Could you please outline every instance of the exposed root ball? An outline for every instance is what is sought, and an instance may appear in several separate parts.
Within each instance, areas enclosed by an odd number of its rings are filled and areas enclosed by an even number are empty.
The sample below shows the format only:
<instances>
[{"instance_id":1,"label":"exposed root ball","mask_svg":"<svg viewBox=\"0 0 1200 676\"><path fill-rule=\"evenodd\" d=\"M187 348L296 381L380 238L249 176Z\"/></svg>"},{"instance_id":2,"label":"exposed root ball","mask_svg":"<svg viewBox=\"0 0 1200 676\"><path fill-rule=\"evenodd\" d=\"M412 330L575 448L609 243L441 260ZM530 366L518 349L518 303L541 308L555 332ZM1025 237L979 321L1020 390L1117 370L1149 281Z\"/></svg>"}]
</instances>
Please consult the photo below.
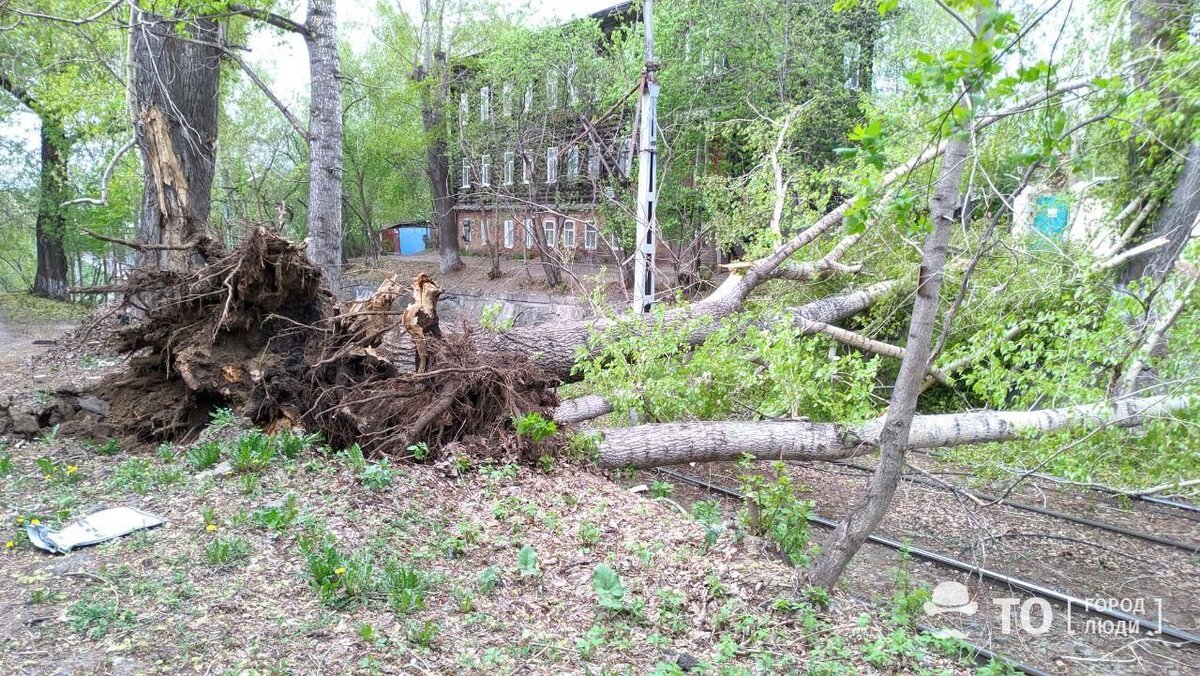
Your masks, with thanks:
<instances>
[{"instance_id":1,"label":"exposed root ball","mask_svg":"<svg viewBox=\"0 0 1200 676\"><path fill-rule=\"evenodd\" d=\"M147 442L187 437L204 425L212 408L230 406L266 428L296 425L323 432L335 447L359 443L367 453L407 455L411 445L424 441L434 453L451 445L478 455L508 460L532 459L550 451L515 436L509 418L534 411L549 415L557 404L555 380L530 362L479 354L467 332L448 337L422 336L424 370L413 374L375 351L401 314L392 308L404 290L393 278L385 281L371 299L341 309L300 247L260 228L229 254L186 275L167 272L141 273L132 279L124 300L141 318L117 333L118 350L135 353L128 372L103 382L97 392L112 404L109 422L118 430ZM414 286L414 296L432 280Z\"/></svg>"}]
</instances>

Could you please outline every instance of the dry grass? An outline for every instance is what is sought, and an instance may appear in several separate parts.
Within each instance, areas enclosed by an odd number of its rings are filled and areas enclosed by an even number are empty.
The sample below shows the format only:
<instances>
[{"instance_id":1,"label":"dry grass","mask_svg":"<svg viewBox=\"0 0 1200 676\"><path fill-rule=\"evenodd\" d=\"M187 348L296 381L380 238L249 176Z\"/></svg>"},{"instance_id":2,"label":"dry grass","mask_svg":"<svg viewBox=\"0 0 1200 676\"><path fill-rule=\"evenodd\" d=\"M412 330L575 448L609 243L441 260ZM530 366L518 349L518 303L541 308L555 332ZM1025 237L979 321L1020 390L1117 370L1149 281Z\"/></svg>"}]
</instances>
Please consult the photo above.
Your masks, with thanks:
<instances>
[{"instance_id":1,"label":"dry grass","mask_svg":"<svg viewBox=\"0 0 1200 676\"><path fill-rule=\"evenodd\" d=\"M724 532L711 548L705 544L705 527L668 504L636 495L584 468L559 466L551 475L513 465L494 466L449 479L427 465L393 465L391 486L368 490L343 459L308 453L290 461L277 460L262 474L199 475L187 465L180 450L165 461L151 452L100 456L80 445L59 440L11 445L12 475L0 479L0 522L16 546L4 552L0 604L0 659L7 673L49 673L61 667L80 673L254 672L259 673L650 673L684 653L723 673L804 670L824 659L832 672L870 671L860 649L891 630L870 607L839 597L830 613L773 611L774 600L797 597L792 571L761 553L761 542ZM402 616L377 600L341 608L324 607L313 590L300 543L308 532L335 534L340 549L399 561L424 573L429 583L424 609ZM16 522L36 517L48 523L85 513L95 504L130 504L167 516L167 525L58 558L31 549ZM599 607L591 576L600 562L617 570L637 611L614 614ZM255 526L249 514L294 494L299 516L280 534ZM215 564L209 551L214 541L245 541L249 555ZM60 466L77 465L69 480L44 480L34 462L48 455ZM526 544L537 552L539 576L525 577L518 571L517 552ZM480 587L480 574L495 566L501 583L489 593ZM930 655L924 666L962 670L954 661ZM418 629L435 626L437 634L426 648ZM205 510L216 526L206 529Z\"/></svg>"}]
</instances>

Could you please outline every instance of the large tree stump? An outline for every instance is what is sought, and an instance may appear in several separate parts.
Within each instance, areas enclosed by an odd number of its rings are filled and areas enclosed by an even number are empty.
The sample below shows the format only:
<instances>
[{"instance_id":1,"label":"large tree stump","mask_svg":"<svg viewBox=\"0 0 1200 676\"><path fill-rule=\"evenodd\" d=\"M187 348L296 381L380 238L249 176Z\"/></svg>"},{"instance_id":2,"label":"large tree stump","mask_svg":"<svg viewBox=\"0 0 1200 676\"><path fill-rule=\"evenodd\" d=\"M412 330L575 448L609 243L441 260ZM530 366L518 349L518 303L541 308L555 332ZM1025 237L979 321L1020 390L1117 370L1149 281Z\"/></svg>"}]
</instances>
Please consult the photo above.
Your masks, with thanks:
<instances>
[{"instance_id":1,"label":"large tree stump","mask_svg":"<svg viewBox=\"0 0 1200 676\"><path fill-rule=\"evenodd\" d=\"M428 274L422 273L412 279L412 293L413 301L406 309L403 316L403 324L412 338L416 350L415 367L418 374L429 370L432 361L428 341L442 339L437 311L438 301L443 290Z\"/></svg>"}]
</instances>

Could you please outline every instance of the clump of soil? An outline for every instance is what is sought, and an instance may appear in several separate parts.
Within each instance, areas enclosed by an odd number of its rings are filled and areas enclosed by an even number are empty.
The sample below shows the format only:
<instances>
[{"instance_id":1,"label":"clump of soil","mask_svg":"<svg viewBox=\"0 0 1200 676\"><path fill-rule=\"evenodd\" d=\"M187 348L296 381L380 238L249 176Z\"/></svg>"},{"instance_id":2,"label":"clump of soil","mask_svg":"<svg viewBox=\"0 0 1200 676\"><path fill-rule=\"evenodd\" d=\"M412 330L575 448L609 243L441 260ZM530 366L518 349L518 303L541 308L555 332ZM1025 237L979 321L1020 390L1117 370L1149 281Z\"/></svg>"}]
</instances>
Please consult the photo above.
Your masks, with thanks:
<instances>
[{"instance_id":1,"label":"clump of soil","mask_svg":"<svg viewBox=\"0 0 1200 676\"><path fill-rule=\"evenodd\" d=\"M377 351L385 333L396 329L401 312L391 309L404 291L393 276L384 281L371 299L342 307L326 287L319 269L310 263L300 246L260 228L237 248L188 274L159 271L143 272L130 279L124 302L129 315L139 317L115 332L116 350L131 355L128 370L102 381L95 392L111 406L106 423L119 432L147 442L190 438L206 423L213 408L230 407L267 429L296 426L322 431L334 447L357 443L369 454L408 454L408 446L424 441L434 456L447 447L476 456L531 460L552 450L515 436L510 418L534 411L549 416L558 402L554 390L557 382L528 360L479 353L468 330L445 338L437 329L436 306L423 305L419 289L433 281L425 276L413 280L413 303L404 317L423 353L419 371L389 360Z\"/></svg>"}]
</instances>

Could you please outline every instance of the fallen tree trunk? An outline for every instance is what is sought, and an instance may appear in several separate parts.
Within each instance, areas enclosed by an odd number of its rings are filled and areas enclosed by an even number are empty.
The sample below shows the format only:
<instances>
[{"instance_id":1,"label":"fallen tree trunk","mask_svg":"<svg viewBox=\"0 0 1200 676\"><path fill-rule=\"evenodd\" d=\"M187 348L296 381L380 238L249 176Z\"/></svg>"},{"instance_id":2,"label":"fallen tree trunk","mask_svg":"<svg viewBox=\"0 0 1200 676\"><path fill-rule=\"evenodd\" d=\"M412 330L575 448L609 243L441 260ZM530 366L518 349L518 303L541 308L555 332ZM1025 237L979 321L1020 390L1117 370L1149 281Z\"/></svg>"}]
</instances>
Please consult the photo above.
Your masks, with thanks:
<instances>
[{"instance_id":1,"label":"fallen tree trunk","mask_svg":"<svg viewBox=\"0 0 1200 676\"><path fill-rule=\"evenodd\" d=\"M573 424L594 419L612 412L614 409L612 405L605 397L598 395L588 395L561 402L553 413L553 419L559 423Z\"/></svg>"},{"instance_id":2,"label":"fallen tree trunk","mask_svg":"<svg viewBox=\"0 0 1200 676\"><path fill-rule=\"evenodd\" d=\"M879 418L857 425L795 421L695 422L651 424L605 431L599 446L600 466L645 468L708 461L735 461L748 454L759 460L781 460L802 461L843 459L871 454L876 450L885 419ZM1127 428L1187 408L1188 400L1182 397L1144 397L1058 408L1026 411L984 411L956 414L920 415L914 417L906 448L937 448L1022 439L1072 428L1092 428L1110 425Z\"/></svg>"}]
</instances>

